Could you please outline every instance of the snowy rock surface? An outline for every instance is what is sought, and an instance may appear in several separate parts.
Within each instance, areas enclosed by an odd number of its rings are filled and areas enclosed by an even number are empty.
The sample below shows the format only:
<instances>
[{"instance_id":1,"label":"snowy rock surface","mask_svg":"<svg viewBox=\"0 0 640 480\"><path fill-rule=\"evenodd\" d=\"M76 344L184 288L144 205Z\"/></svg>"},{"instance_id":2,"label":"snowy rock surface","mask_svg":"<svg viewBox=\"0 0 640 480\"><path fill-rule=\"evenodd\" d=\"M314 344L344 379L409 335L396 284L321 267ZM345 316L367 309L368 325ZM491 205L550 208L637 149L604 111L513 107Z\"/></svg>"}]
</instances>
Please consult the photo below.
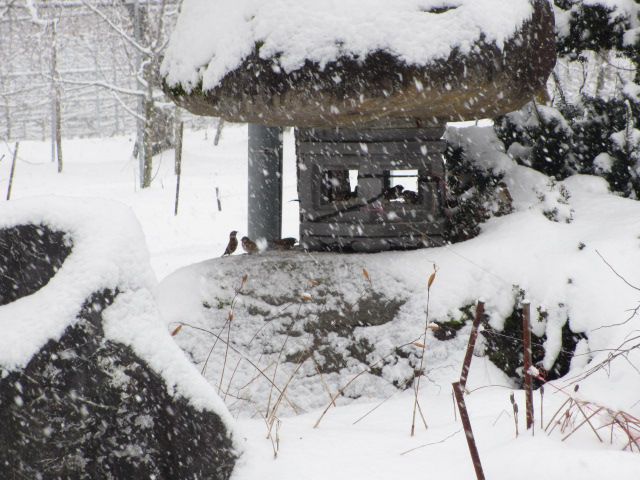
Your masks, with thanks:
<instances>
[{"instance_id":1,"label":"snowy rock surface","mask_svg":"<svg viewBox=\"0 0 640 480\"><path fill-rule=\"evenodd\" d=\"M156 286L139 224L125 206L114 202L52 198L6 202L0 209L0 249L3 259L0 286L0 411L0 477L28 477L119 478L176 478L201 477L227 479L235 462L230 415L212 387L200 376L161 325L151 290Z\"/></svg>"},{"instance_id":2,"label":"snowy rock surface","mask_svg":"<svg viewBox=\"0 0 640 480\"><path fill-rule=\"evenodd\" d=\"M185 0L162 67L169 85L181 84L187 91L202 82L202 89L206 91L216 87L225 75L239 66L258 44L261 59L276 58L278 67L290 72L299 69L308 61L325 65L343 56L363 58L374 51L387 51L408 64L421 65L448 58L452 50L458 48L462 54L468 54L481 37L501 47L534 12L530 0L458 0L454 2L439 0L406 0L390 2L382 0L336 0L319 2L315 0L218 0Z\"/></svg>"},{"instance_id":3,"label":"snowy rock surface","mask_svg":"<svg viewBox=\"0 0 640 480\"><path fill-rule=\"evenodd\" d=\"M207 331L185 327L175 339L201 369L206 364L205 377L221 387L232 412L251 417L265 410L270 396L280 396L271 381L280 388L288 383L287 397L296 408L284 401L278 414L309 410L328 404L327 389L334 394L364 368L369 370L348 386L337 403L385 398L412 381L421 351L413 342L422 335L427 307L426 283L436 263L439 268L430 296L429 318L437 321L463 320L457 338L442 343L428 333L425 365L430 383L442 388L458 377L469 330L464 311L479 298L485 298L490 325L500 330L514 310L514 285L523 290L531 301L536 335L546 334L541 366L548 370L564 351L563 336L565 326L587 338L578 344L580 355L569 364L569 379L580 376L588 362L592 367L607 358L608 349L615 348L640 324L637 317L618 327L601 328L628 320L628 310L637 304L637 293L619 280L596 253L600 253L627 278L634 280L630 259L640 258L638 203L611 195L602 179L577 175L563 182L551 182L547 176L516 163L503 151L491 128L449 129L448 141L472 153L481 168L502 172L513 199L514 213L487 221L478 237L459 244L415 251L360 255L272 253L211 260L181 269L164 280L158 288L159 305L169 330L184 322ZM608 388L612 381L603 371L581 383L580 391L595 401L636 412L636 397L625 394L628 388ZM340 324L355 317L358 308L346 309L346 305L357 304L361 294L381 297L398 305L393 310L378 307L370 320L341 331ZM614 384L640 386L636 372L620 359L614 363L620 374ZM322 311L332 311L335 331L313 336L311 328ZM510 383L486 358L473 360L491 372L491 383ZM227 323L235 293L245 273L249 277L233 305L233 321ZM337 371L323 368L338 356L329 353L341 353L342 363ZM313 358L298 355L314 343L318 347ZM365 279L362 269L366 268L373 284ZM483 345L478 345L477 354L483 354ZM345 299L331 303L339 295Z\"/></svg>"},{"instance_id":4,"label":"snowy rock surface","mask_svg":"<svg viewBox=\"0 0 640 480\"><path fill-rule=\"evenodd\" d=\"M411 118L434 123L454 120L490 117L517 109L543 87L555 61L553 38L553 14L547 0L459 0L455 2L436 0L405 0L393 2L379 0L315 1L311 0L229 1L186 0L184 4L161 69L168 92L177 103L196 114L220 116L228 120L277 125L317 126L344 126L390 119Z\"/></svg>"}]
</instances>

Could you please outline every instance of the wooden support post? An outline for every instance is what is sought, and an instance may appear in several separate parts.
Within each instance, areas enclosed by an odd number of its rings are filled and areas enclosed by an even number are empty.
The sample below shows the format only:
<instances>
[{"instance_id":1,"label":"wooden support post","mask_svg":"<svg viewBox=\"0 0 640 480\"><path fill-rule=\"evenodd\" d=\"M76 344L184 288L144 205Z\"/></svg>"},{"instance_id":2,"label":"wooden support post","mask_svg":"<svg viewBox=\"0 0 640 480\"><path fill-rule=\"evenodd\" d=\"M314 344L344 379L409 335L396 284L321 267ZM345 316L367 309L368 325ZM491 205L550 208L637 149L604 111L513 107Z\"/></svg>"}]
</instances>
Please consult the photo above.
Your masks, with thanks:
<instances>
[{"instance_id":1,"label":"wooden support post","mask_svg":"<svg viewBox=\"0 0 640 480\"><path fill-rule=\"evenodd\" d=\"M464 389L458 381L452 384L457 404L464 430L465 435L475 471L477 480L485 480L485 479L478 450L475 441L464 397Z\"/></svg>"},{"instance_id":2,"label":"wooden support post","mask_svg":"<svg viewBox=\"0 0 640 480\"><path fill-rule=\"evenodd\" d=\"M178 123L176 131L175 161L175 166L174 166L176 177L176 192L175 201L174 216L178 215L179 195L180 190L181 168L183 139L184 124L182 121Z\"/></svg>"},{"instance_id":3,"label":"wooden support post","mask_svg":"<svg viewBox=\"0 0 640 480\"><path fill-rule=\"evenodd\" d=\"M19 146L19 142L15 143L15 148L13 154L12 164L10 172L8 187L7 193L6 200L10 200L12 185L15 172L15 169L16 165Z\"/></svg>"},{"instance_id":4,"label":"wooden support post","mask_svg":"<svg viewBox=\"0 0 640 480\"><path fill-rule=\"evenodd\" d=\"M248 236L254 240L261 239L272 240L281 238L282 208L282 129L278 127L271 127L249 124L248 163Z\"/></svg>"},{"instance_id":5,"label":"wooden support post","mask_svg":"<svg viewBox=\"0 0 640 480\"><path fill-rule=\"evenodd\" d=\"M533 400L532 378L530 371L532 364L531 334L530 321L530 303L526 301L522 304L523 312L522 320L523 330L524 362L524 384L526 404L526 421L527 429L533 428L534 423Z\"/></svg>"},{"instance_id":6,"label":"wooden support post","mask_svg":"<svg viewBox=\"0 0 640 480\"><path fill-rule=\"evenodd\" d=\"M478 301L477 303L475 315L469 340L463 364L460 380L460 385L464 392L465 389L471 362L478 334L480 324L484 315L484 301Z\"/></svg>"}]
</instances>

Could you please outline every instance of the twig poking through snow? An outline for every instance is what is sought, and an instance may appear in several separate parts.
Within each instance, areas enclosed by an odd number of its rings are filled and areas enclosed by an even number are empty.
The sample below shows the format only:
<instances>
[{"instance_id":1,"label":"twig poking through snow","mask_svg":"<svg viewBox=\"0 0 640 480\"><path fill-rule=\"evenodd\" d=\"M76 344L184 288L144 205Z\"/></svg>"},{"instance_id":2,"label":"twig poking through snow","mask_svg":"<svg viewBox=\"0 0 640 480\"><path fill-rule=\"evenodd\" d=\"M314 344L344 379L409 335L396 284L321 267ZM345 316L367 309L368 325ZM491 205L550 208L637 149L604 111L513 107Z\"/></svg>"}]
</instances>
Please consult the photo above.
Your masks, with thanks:
<instances>
[{"instance_id":1,"label":"twig poking through snow","mask_svg":"<svg viewBox=\"0 0 640 480\"><path fill-rule=\"evenodd\" d=\"M432 442L418 446L406 451L403 452L399 455L404 455L425 447L438 444L442 444L462 431L462 429L459 429L442 439L438 441L434 442Z\"/></svg>"}]
</instances>

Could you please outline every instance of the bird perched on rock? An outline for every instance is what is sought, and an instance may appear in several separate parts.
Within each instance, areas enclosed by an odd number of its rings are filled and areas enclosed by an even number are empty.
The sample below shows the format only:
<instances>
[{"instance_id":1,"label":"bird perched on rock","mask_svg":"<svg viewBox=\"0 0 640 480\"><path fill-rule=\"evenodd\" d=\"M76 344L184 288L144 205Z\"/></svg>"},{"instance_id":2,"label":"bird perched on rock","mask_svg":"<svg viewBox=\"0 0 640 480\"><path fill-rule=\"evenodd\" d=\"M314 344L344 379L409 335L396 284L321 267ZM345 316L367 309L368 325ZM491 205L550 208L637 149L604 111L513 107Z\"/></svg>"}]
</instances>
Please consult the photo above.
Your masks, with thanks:
<instances>
[{"instance_id":1,"label":"bird perched on rock","mask_svg":"<svg viewBox=\"0 0 640 480\"><path fill-rule=\"evenodd\" d=\"M298 240L292 237L286 237L288 238L275 239L269 242L269 247L276 250L289 250L293 248L297 241Z\"/></svg>"},{"instance_id":2,"label":"bird perched on rock","mask_svg":"<svg viewBox=\"0 0 640 480\"><path fill-rule=\"evenodd\" d=\"M242 247L245 252L249 254L254 254L259 252L258 246L249 237L245 236L240 239L242 240L241 241Z\"/></svg>"},{"instance_id":3,"label":"bird perched on rock","mask_svg":"<svg viewBox=\"0 0 640 480\"><path fill-rule=\"evenodd\" d=\"M222 256L223 257L226 255L231 255L236 249L238 245L238 241L236 237L236 236L238 232L236 231L231 231L230 234L229 241L225 250L225 251Z\"/></svg>"}]
</instances>

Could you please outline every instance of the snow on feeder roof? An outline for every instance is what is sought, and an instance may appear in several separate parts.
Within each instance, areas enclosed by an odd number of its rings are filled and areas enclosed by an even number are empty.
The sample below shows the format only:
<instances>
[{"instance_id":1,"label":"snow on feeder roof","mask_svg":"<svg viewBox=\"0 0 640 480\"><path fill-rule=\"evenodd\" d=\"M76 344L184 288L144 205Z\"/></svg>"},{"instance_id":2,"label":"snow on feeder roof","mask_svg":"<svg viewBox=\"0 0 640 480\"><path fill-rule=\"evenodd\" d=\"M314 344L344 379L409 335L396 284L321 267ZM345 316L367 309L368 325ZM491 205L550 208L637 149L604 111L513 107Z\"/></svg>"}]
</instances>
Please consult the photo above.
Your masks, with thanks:
<instances>
[{"instance_id":1,"label":"snow on feeder roof","mask_svg":"<svg viewBox=\"0 0 640 480\"><path fill-rule=\"evenodd\" d=\"M547 0L339 0L185 0L162 66L162 73L168 91L178 104L197 114L223 117L228 120L273 125L322 126L356 126L406 118L431 123L489 117L518 109L543 87L555 61L553 12Z\"/></svg>"}]
</instances>

